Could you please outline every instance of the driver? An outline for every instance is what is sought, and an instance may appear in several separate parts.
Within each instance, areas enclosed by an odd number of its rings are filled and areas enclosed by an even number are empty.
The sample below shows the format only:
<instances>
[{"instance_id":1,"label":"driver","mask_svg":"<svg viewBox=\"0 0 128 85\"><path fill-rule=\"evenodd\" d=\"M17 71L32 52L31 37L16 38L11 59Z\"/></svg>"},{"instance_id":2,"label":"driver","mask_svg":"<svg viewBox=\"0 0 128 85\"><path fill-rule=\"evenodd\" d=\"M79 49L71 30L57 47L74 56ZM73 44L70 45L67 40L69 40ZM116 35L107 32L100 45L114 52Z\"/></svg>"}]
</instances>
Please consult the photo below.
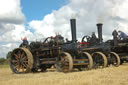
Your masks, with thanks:
<instances>
[{"instance_id":1,"label":"driver","mask_svg":"<svg viewBox=\"0 0 128 85\"><path fill-rule=\"evenodd\" d=\"M24 39L21 38L21 39L23 42L23 44L29 44L28 39L27 41L27 37L22 38Z\"/></svg>"},{"instance_id":2,"label":"driver","mask_svg":"<svg viewBox=\"0 0 128 85\"><path fill-rule=\"evenodd\" d=\"M91 40L91 44L94 45L97 43L97 38L94 31L93 33L92 31Z\"/></svg>"},{"instance_id":3,"label":"driver","mask_svg":"<svg viewBox=\"0 0 128 85\"><path fill-rule=\"evenodd\" d=\"M97 38L94 31L93 33L92 31L92 35L91 35L93 39L97 39Z\"/></svg>"}]
</instances>

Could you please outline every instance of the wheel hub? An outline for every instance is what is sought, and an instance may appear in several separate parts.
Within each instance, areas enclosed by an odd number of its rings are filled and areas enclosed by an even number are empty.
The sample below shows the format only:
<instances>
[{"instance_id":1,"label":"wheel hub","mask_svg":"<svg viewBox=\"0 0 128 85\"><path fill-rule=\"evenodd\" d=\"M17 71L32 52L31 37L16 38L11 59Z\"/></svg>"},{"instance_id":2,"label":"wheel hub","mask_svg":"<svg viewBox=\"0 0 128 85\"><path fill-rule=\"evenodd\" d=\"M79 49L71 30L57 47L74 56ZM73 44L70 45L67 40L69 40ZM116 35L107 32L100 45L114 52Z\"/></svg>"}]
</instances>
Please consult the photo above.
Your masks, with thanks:
<instances>
[{"instance_id":1,"label":"wheel hub","mask_svg":"<svg viewBox=\"0 0 128 85\"><path fill-rule=\"evenodd\" d=\"M23 63L23 59L19 59L18 64L19 62L20 67Z\"/></svg>"}]
</instances>

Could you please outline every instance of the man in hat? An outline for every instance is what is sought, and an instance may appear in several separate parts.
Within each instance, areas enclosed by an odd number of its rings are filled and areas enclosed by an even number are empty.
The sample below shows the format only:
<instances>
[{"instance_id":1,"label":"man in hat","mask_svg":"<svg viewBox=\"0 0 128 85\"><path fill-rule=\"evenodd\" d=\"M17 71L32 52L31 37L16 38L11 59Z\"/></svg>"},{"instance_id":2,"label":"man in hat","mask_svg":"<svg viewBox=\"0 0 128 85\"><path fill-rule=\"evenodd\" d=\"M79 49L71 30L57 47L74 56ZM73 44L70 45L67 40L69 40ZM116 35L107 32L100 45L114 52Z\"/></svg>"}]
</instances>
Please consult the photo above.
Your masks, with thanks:
<instances>
[{"instance_id":1,"label":"man in hat","mask_svg":"<svg viewBox=\"0 0 128 85\"><path fill-rule=\"evenodd\" d=\"M24 42L21 44L25 44L28 45L29 43L26 36L25 38L24 36L23 40L22 38L20 39Z\"/></svg>"}]
</instances>

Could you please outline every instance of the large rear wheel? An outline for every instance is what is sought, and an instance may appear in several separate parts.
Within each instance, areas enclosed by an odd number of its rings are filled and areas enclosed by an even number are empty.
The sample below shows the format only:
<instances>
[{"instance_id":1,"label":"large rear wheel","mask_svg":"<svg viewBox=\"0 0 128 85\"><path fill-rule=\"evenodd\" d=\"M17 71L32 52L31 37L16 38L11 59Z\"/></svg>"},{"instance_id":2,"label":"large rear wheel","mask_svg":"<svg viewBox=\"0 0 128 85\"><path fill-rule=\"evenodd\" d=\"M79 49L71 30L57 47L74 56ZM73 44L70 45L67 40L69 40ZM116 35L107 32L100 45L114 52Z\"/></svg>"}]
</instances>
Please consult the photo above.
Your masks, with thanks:
<instances>
[{"instance_id":1,"label":"large rear wheel","mask_svg":"<svg viewBox=\"0 0 128 85\"><path fill-rule=\"evenodd\" d=\"M73 62L72 58L70 54L66 52L65 52L61 54L60 58L58 58L56 66L58 72L65 72L63 73L71 72L73 67Z\"/></svg>"},{"instance_id":2,"label":"large rear wheel","mask_svg":"<svg viewBox=\"0 0 128 85\"><path fill-rule=\"evenodd\" d=\"M11 55L10 63L10 67L13 72L16 73L26 73L30 72L33 66L33 57L30 51L26 48L17 48L15 49L14 49Z\"/></svg>"},{"instance_id":3,"label":"large rear wheel","mask_svg":"<svg viewBox=\"0 0 128 85\"><path fill-rule=\"evenodd\" d=\"M110 52L109 56L110 54L110 60L111 62L110 63L115 66L118 67L120 64L120 58L118 54L114 52Z\"/></svg>"},{"instance_id":4,"label":"large rear wheel","mask_svg":"<svg viewBox=\"0 0 128 85\"><path fill-rule=\"evenodd\" d=\"M102 67L103 68L107 66L107 59L105 55L101 52L96 52L92 54L92 56L94 64L93 63L94 67L95 68Z\"/></svg>"},{"instance_id":5,"label":"large rear wheel","mask_svg":"<svg viewBox=\"0 0 128 85\"><path fill-rule=\"evenodd\" d=\"M89 69L92 69L93 65L93 60L91 55L87 52L83 52L83 55L81 55L85 58L83 59L87 59L89 60L84 62L87 63L88 63L87 68L87 69L91 70Z\"/></svg>"},{"instance_id":6,"label":"large rear wheel","mask_svg":"<svg viewBox=\"0 0 128 85\"><path fill-rule=\"evenodd\" d=\"M85 70L89 70L92 69L93 65L93 60L91 55L87 52L83 52L81 55L80 59L82 60L78 62L83 63L86 65L81 65L77 67L79 71Z\"/></svg>"}]
</instances>

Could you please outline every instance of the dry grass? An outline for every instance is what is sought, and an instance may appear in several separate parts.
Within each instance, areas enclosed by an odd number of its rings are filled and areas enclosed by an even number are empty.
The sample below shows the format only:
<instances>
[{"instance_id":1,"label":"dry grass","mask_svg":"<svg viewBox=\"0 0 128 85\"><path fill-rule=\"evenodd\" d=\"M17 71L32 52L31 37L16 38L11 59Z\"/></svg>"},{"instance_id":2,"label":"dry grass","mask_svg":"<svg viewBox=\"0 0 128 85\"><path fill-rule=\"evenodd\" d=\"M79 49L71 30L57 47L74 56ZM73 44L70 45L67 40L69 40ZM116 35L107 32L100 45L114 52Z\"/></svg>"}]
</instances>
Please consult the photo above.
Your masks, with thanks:
<instances>
[{"instance_id":1,"label":"dry grass","mask_svg":"<svg viewBox=\"0 0 128 85\"><path fill-rule=\"evenodd\" d=\"M13 74L10 69L11 68L0 68L0 85L128 85L128 64L124 64L119 67L112 67L101 69L92 70L88 71L77 72L67 73L67 74L59 72L54 72L38 73L21 74Z\"/></svg>"}]
</instances>

